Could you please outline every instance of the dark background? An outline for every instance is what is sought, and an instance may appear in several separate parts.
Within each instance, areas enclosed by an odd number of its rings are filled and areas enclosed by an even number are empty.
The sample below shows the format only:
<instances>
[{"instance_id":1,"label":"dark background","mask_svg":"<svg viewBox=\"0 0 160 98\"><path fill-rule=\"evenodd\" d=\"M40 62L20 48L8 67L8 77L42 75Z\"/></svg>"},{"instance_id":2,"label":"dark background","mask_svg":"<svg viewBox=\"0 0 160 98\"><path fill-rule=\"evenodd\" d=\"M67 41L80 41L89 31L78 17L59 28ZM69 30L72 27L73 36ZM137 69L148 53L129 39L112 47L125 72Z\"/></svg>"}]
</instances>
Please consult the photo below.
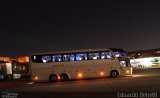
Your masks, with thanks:
<instances>
[{"instance_id":1,"label":"dark background","mask_svg":"<svg viewBox=\"0 0 160 98\"><path fill-rule=\"evenodd\" d=\"M110 1L78 0L80 1L75 0L71 1L63 0L54 0L51 2L21 2L11 1L13 2L5 1L1 1L0 4L0 56L9 56L14 57L27 55L31 53L44 52L51 52L67 50L83 49L94 48L109 48L107 47L123 48L129 51L144 49L150 49L159 48L160 36L160 3L155 1L137 0L139 1L131 0L125 0L127 1L120 0L114 1Z\"/></svg>"}]
</instances>

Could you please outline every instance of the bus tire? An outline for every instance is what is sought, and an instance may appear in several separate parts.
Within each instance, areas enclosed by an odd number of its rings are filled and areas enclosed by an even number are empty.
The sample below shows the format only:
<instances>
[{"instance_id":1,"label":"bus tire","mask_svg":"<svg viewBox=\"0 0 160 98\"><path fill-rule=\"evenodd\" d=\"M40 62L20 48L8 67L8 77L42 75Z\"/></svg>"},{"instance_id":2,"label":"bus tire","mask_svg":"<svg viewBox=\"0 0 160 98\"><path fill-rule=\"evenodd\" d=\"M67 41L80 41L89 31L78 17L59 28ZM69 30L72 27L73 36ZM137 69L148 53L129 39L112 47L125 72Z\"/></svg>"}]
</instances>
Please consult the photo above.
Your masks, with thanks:
<instances>
[{"instance_id":1,"label":"bus tire","mask_svg":"<svg viewBox=\"0 0 160 98\"><path fill-rule=\"evenodd\" d=\"M60 76L60 77L62 81L66 81L69 80L69 76L65 73L62 73Z\"/></svg>"},{"instance_id":2,"label":"bus tire","mask_svg":"<svg viewBox=\"0 0 160 98\"><path fill-rule=\"evenodd\" d=\"M118 71L116 70L112 70L110 73L110 77L115 78L119 75Z\"/></svg>"},{"instance_id":3,"label":"bus tire","mask_svg":"<svg viewBox=\"0 0 160 98\"><path fill-rule=\"evenodd\" d=\"M49 81L52 82L56 82L58 80L58 76L55 74L51 74L49 77Z\"/></svg>"}]
</instances>

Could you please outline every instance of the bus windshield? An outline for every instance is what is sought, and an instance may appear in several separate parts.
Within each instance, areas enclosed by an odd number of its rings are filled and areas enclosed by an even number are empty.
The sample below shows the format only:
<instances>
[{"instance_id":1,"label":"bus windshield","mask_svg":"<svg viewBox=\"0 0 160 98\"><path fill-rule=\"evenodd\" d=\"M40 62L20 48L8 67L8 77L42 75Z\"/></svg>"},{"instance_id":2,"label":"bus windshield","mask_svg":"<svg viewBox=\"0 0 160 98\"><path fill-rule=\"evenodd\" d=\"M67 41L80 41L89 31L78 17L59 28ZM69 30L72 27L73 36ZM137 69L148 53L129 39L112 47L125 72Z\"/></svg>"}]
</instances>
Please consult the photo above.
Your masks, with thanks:
<instances>
[{"instance_id":1,"label":"bus windshield","mask_svg":"<svg viewBox=\"0 0 160 98\"><path fill-rule=\"evenodd\" d=\"M111 49L116 57L119 58L123 58L127 57L127 52L125 50L121 49L119 49L111 48Z\"/></svg>"},{"instance_id":2,"label":"bus windshield","mask_svg":"<svg viewBox=\"0 0 160 98\"><path fill-rule=\"evenodd\" d=\"M130 67L131 66L130 61L130 60L127 55L127 52L123 49L110 48L116 57L119 59L121 66L128 67Z\"/></svg>"}]
</instances>

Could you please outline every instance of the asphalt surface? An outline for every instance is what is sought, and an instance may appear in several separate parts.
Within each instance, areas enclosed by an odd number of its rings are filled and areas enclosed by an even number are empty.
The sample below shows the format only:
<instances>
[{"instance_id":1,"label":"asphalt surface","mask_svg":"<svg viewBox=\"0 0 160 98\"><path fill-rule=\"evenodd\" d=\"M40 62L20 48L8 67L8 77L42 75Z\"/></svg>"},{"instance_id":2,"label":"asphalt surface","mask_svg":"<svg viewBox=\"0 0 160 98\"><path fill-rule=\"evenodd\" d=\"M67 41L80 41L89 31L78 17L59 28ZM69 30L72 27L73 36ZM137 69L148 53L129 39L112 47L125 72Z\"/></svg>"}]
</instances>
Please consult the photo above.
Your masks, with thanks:
<instances>
[{"instance_id":1,"label":"asphalt surface","mask_svg":"<svg viewBox=\"0 0 160 98\"><path fill-rule=\"evenodd\" d=\"M15 95L18 94L16 98L27 98L31 97L44 98L68 98L72 97L77 98L83 98L87 97L94 98L98 98L102 97L106 98L110 97L111 98L125 97L119 95L122 93L126 94L131 93L138 93L136 94L144 93L148 94L149 93L155 93L158 95L154 96L147 96L143 97L139 95L138 97L145 98L160 98L160 93L159 95L160 89L160 70L159 68L155 68L153 69L136 69L133 71L133 75L132 77L128 77L108 78L99 79L85 80L71 81L63 82L59 82L51 83L47 82L43 83L34 83L32 82L28 79L15 80L9 81L1 81L0 84L0 89L1 95L5 98L3 95L11 94ZM134 98L134 96L131 97Z\"/></svg>"}]
</instances>

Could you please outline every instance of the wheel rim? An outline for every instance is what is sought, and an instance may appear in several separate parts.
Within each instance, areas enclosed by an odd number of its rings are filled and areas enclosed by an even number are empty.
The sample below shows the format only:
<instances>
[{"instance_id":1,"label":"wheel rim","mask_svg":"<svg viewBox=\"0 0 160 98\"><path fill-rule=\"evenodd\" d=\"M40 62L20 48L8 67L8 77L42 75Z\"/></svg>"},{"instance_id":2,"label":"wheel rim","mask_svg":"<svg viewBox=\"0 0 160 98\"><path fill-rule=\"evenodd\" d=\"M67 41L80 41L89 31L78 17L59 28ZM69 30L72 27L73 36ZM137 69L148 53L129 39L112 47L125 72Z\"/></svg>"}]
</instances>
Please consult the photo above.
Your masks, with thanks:
<instances>
[{"instance_id":1,"label":"wheel rim","mask_svg":"<svg viewBox=\"0 0 160 98\"><path fill-rule=\"evenodd\" d=\"M64 76L61 76L61 80L64 80L65 79Z\"/></svg>"},{"instance_id":2,"label":"wheel rim","mask_svg":"<svg viewBox=\"0 0 160 98\"><path fill-rule=\"evenodd\" d=\"M112 76L115 77L117 76L117 72L112 72Z\"/></svg>"},{"instance_id":3,"label":"wheel rim","mask_svg":"<svg viewBox=\"0 0 160 98\"><path fill-rule=\"evenodd\" d=\"M54 82L56 79L56 77L54 76L51 78Z\"/></svg>"},{"instance_id":4,"label":"wheel rim","mask_svg":"<svg viewBox=\"0 0 160 98\"><path fill-rule=\"evenodd\" d=\"M61 78L61 80L68 80L68 76L66 75L62 75Z\"/></svg>"},{"instance_id":5,"label":"wheel rim","mask_svg":"<svg viewBox=\"0 0 160 98\"><path fill-rule=\"evenodd\" d=\"M113 76L116 76L116 72L113 72Z\"/></svg>"},{"instance_id":6,"label":"wheel rim","mask_svg":"<svg viewBox=\"0 0 160 98\"><path fill-rule=\"evenodd\" d=\"M56 81L57 77L56 79L56 76L51 76L50 79L50 81Z\"/></svg>"}]
</instances>

